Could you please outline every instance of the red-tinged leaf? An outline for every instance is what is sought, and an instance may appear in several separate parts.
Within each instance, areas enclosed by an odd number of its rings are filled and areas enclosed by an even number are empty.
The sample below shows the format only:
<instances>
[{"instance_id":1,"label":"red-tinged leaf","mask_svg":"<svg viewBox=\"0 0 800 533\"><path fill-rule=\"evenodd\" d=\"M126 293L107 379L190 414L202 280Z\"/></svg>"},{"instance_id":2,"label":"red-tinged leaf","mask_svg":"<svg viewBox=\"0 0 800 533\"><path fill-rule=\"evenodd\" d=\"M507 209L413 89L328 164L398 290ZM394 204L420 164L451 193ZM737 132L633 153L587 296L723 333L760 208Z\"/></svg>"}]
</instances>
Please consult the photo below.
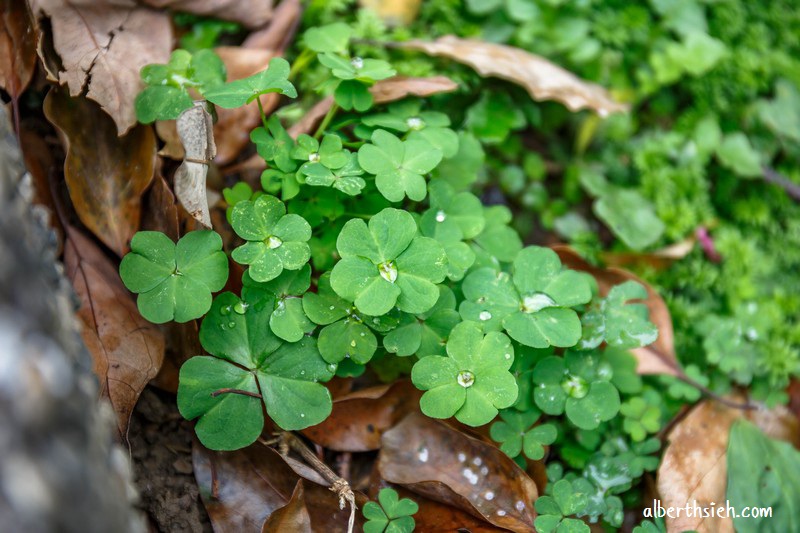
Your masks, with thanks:
<instances>
[{"instance_id":1,"label":"red-tinged leaf","mask_svg":"<svg viewBox=\"0 0 800 533\"><path fill-rule=\"evenodd\" d=\"M592 266L582 258L571 248L565 245L555 245L551 247L559 256L563 264L572 269L589 273L594 277L597 282L601 296L605 296L612 287L627 281L635 281L644 286L647 291L648 297L643 303L648 307L650 319L658 329L658 339L650 345L630 350L638 362L637 370L638 374L666 374L676 376L682 376L683 372L677 360L674 347L674 334L671 316L665 302L657 292L645 282L632 273L618 268L600 268Z\"/></svg>"},{"instance_id":2,"label":"red-tinged leaf","mask_svg":"<svg viewBox=\"0 0 800 533\"><path fill-rule=\"evenodd\" d=\"M193 449L193 465L201 496L215 531L260 531L265 522L273 513L286 506L291 501L300 477L275 450L257 443L247 448L233 452L212 452L195 442ZM303 499L311 524L311 531L323 533L346 533L350 512L349 507L339 509L338 496L327 488L309 481L303 481ZM360 507L367 499L362 493L356 493L357 502ZM363 522L359 512L356 523L360 526Z\"/></svg>"},{"instance_id":3,"label":"red-tinged leaf","mask_svg":"<svg viewBox=\"0 0 800 533\"><path fill-rule=\"evenodd\" d=\"M263 525L262 529L262 533L301 532L307 531L311 531L311 520L305 502L305 494L302 480L298 480L289 502L284 506L273 512L267 519Z\"/></svg>"},{"instance_id":4,"label":"red-tinged leaf","mask_svg":"<svg viewBox=\"0 0 800 533\"><path fill-rule=\"evenodd\" d=\"M57 88L50 91L45 99L44 110L47 118L61 131L67 150L64 172L71 200L80 219L103 243L120 256L127 252L130 240L139 228L141 213L141 197L153 178L156 158L156 141L151 127L138 126L122 137L117 137L114 123L97 105L83 97L71 98L62 90Z\"/></svg>"},{"instance_id":5,"label":"red-tinged leaf","mask_svg":"<svg viewBox=\"0 0 800 533\"><path fill-rule=\"evenodd\" d=\"M164 338L159 329L141 317L135 304L119 278L116 267L91 240L74 228L68 227L64 256L65 270L80 300L81 304L77 314L81 324L81 335L94 361L94 371L101 385L101 394L109 399L117 415L120 435L126 434L131 413L144 387L158 372L164 359Z\"/></svg>"},{"instance_id":6,"label":"red-tinged leaf","mask_svg":"<svg viewBox=\"0 0 800 533\"><path fill-rule=\"evenodd\" d=\"M36 37L30 13L25 2L12 0L4 0L0 6L0 71L0 88L6 91L15 103L31 80L36 64Z\"/></svg>"},{"instance_id":7,"label":"red-tinged leaf","mask_svg":"<svg viewBox=\"0 0 800 533\"><path fill-rule=\"evenodd\" d=\"M47 37L59 58L48 57L45 51L50 47L39 46L39 52L50 79L68 87L70 96L77 96L85 93L88 98L96 102L112 117L116 127L114 134L124 134L137 123L134 107L134 99L144 86L139 74L141 68L147 64L167 62L172 48L172 32L169 13L140 7L133 2L118 2L107 0L81 3L67 0L30 0L34 15L49 18L52 35ZM85 115L81 115L87 124L96 125Z\"/></svg>"},{"instance_id":8,"label":"red-tinged leaf","mask_svg":"<svg viewBox=\"0 0 800 533\"><path fill-rule=\"evenodd\" d=\"M461 509L498 527L514 531L535 533L534 523L535 513L533 504L538 496L535 482L498 448L467 436L442 423L414 412L396 426L384 434L378 466L381 477L389 482L403 485L410 490L436 501Z\"/></svg>"},{"instance_id":9,"label":"red-tinged leaf","mask_svg":"<svg viewBox=\"0 0 800 533\"><path fill-rule=\"evenodd\" d=\"M745 418L757 425L770 437L789 441L797 447L800 443L800 425L787 409L780 407L770 410L762 408L749 411L728 407L712 400L705 400L699 404L686 416L675 425L667 437L669 442L658 470L657 486L662 506L682 507L687 506L711 507L711 502L724 505L727 485L727 450L730 430L733 423L740 418ZM695 530L701 533L725 533L734 531L732 521L729 517L717 516L712 517L684 516L666 517L667 531ZM731 398L740 403L742 398Z\"/></svg>"},{"instance_id":10,"label":"red-tinged leaf","mask_svg":"<svg viewBox=\"0 0 800 533\"><path fill-rule=\"evenodd\" d=\"M420 392L406 379L390 385L382 385L359 390L334 399L332 413L324 422L303 430L303 434L315 442L329 449L338 451L357 452L376 450L381 447L381 436L411 411L418 411Z\"/></svg>"}]
</instances>

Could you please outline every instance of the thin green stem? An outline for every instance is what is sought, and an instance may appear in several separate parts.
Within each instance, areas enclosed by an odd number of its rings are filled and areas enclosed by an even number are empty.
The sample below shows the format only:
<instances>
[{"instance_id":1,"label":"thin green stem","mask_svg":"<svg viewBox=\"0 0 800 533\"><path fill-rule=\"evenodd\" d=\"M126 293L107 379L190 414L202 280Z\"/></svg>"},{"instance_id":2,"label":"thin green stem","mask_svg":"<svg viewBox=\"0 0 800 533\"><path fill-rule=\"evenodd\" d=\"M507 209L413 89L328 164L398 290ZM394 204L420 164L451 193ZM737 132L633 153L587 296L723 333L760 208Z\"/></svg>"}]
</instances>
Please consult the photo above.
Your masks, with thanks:
<instances>
[{"instance_id":1,"label":"thin green stem","mask_svg":"<svg viewBox=\"0 0 800 533\"><path fill-rule=\"evenodd\" d=\"M312 50L306 49L297 57L291 67L288 77L289 81L293 80L297 73L310 63L316 55Z\"/></svg>"},{"instance_id":2,"label":"thin green stem","mask_svg":"<svg viewBox=\"0 0 800 533\"><path fill-rule=\"evenodd\" d=\"M324 117L314 135L314 139L319 139L327 128L333 118L338 111L339 107L334 101L330 108Z\"/></svg>"},{"instance_id":3,"label":"thin green stem","mask_svg":"<svg viewBox=\"0 0 800 533\"><path fill-rule=\"evenodd\" d=\"M262 124L265 130L268 130L267 122L267 118L261 101L260 99L261 95L260 95L256 97L256 101L258 105L260 116L261 116Z\"/></svg>"}]
</instances>

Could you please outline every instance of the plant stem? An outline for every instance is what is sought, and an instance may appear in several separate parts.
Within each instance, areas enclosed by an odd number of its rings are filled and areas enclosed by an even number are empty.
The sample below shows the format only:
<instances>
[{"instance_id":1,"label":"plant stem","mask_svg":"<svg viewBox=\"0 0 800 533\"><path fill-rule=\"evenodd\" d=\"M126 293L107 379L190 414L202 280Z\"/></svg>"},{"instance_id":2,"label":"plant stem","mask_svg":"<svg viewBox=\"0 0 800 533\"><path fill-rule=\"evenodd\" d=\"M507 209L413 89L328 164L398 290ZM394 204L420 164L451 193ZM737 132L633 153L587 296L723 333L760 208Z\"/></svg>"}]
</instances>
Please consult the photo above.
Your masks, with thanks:
<instances>
[{"instance_id":1,"label":"plant stem","mask_svg":"<svg viewBox=\"0 0 800 533\"><path fill-rule=\"evenodd\" d=\"M731 408L743 410L752 410L757 408L757 406L749 402L741 403L725 398L714 392L705 386L699 383L681 372L681 374L676 378L696 388L705 395Z\"/></svg>"},{"instance_id":2,"label":"plant stem","mask_svg":"<svg viewBox=\"0 0 800 533\"><path fill-rule=\"evenodd\" d=\"M267 121L267 119L261 100L260 101L261 95L260 95L256 97L256 102L257 102L261 118L262 124L265 130L268 130Z\"/></svg>"},{"instance_id":3,"label":"plant stem","mask_svg":"<svg viewBox=\"0 0 800 533\"><path fill-rule=\"evenodd\" d=\"M319 139L322 135L328 126L338 110L339 106L334 102L333 102L330 108L324 117L314 135L314 139Z\"/></svg>"},{"instance_id":4,"label":"plant stem","mask_svg":"<svg viewBox=\"0 0 800 533\"><path fill-rule=\"evenodd\" d=\"M211 393L211 397L215 398L222 394L226 394L229 393L234 394L238 394L255 398L261 399L262 395L258 393L253 392L239 389L229 388L223 388L215 391Z\"/></svg>"},{"instance_id":5,"label":"plant stem","mask_svg":"<svg viewBox=\"0 0 800 533\"><path fill-rule=\"evenodd\" d=\"M312 50L306 49L297 57L291 67L290 71L288 75L288 80L293 80L297 73L307 65L316 55Z\"/></svg>"},{"instance_id":6,"label":"plant stem","mask_svg":"<svg viewBox=\"0 0 800 533\"><path fill-rule=\"evenodd\" d=\"M784 190L790 197L797 201L800 201L800 185L792 181L775 170L769 167L763 167L762 170L763 179L767 182L778 186Z\"/></svg>"}]
</instances>

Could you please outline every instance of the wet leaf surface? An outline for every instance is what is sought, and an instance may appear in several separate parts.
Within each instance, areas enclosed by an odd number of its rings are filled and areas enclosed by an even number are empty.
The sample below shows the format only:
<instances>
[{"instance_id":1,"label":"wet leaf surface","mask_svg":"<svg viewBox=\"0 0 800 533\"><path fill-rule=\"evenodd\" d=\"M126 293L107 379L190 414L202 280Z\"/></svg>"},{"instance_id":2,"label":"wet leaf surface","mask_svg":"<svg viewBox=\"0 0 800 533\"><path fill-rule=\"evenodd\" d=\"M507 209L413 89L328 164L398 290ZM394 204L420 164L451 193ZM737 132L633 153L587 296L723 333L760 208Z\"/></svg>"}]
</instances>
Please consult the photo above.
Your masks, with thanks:
<instances>
[{"instance_id":1,"label":"wet leaf surface","mask_svg":"<svg viewBox=\"0 0 800 533\"><path fill-rule=\"evenodd\" d=\"M367 388L335 398L331 415L322 423L303 430L303 434L316 443L332 450L354 452L376 450L381 447L381 436L411 411L417 411L421 394L407 379L393 384Z\"/></svg>"},{"instance_id":2,"label":"wet leaf surface","mask_svg":"<svg viewBox=\"0 0 800 533\"><path fill-rule=\"evenodd\" d=\"M173 41L169 14L138 6L132 2L114 2L106 0L80 4L66 0L31 0L34 13L40 12L50 19L53 46L61 61L54 63L53 58L42 57L44 64L50 66L48 73L50 78L67 87L72 97L85 93L88 98L98 103L113 119L119 134L123 134L137 124L133 101L143 87L139 72L143 66L153 63L167 63ZM52 66L59 63L60 67L56 72Z\"/></svg>"},{"instance_id":3,"label":"wet leaf surface","mask_svg":"<svg viewBox=\"0 0 800 533\"><path fill-rule=\"evenodd\" d=\"M484 77L497 77L517 84L525 88L534 100L554 100L563 103L568 109L575 111L586 108L593 110L603 117L612 113L625 111L627 106L613 100L604 87L582 80L573 74L543 58L518 48L476 40L462 39L448 35L431 42L412 40L397 44L402 48L422 51L430 55L446 57L470 66Z\"/></svg>"},{"instance_id":4,"label":"wet leaf surface","mask_svg":"<svg viewBox=\"0 0 800 533\"><path fill-rule=\"evenodd\" d=\"M699 507L710 507L712 501L718 504L725 501L727 478L726 456L731 426L738 419L745 418L760 427L768 436L791 442L796 446L800 445L800 425L787 409L780 407L772 410L760 409L748 411L727 407L718 402L707 400L697 405L688 415L677 423L667 437L669 442L658 470L657 486L662 506L684 507L687 503L692 506L695 499ZM722 533L734 531L731 518L725 517L682 517L666 518L668 531L696 530L700 533Z\"/></svg>"},{"instance_id":5,"label":"wet leaf surface","mask_svg":"<svg viewBox=\"0 0 800 533\"><path fill-rule=\"evenodd\" d=\"M141 208L141 197L153 178L156 155L155 137L150 127L138 126L122 137L117 137L113 121L94 103L82 97L70 98L63 89L53 88L44 100L44 110L47 117L61 132L67 151L64 171L70 197L81 222L120 257L127 252L130 240L140 226Z\"/></svg>"},{"instance_id":6,"label":"wet leaf surface","mask_svg":"<svg viewBox=\"0 0 800 533\"><path fill-rule=\"evenodd\" d=\"M93 359L94 371L98 378L103 396L108 397L117 415L120 435L126 434L130 416L141 392L150 380L156 376L163 362L165 341L159 328L141 317L134 302L120 280L116 267L90 239L74 228L68 226L64 257L66 275L70 280L80 301L80 307L77 314L81 324L81 335Z\"/></svg>"},{"instance_id":7,"label":"wet leaf surface","mask_svg":"<svg viewBox=\"0 0 800 533\"><path fill-rule=\"evenodd\" d=\"M567 245L556 245L551 247L559 256L563 264L572 269L589 273L594 277L597 282L601 296L605 296L612 287L628 281L635 281L641 284L646 288L648 296L643 303L648 306L650 320L658 327L658 337L655 342L647 346L630 350L638 362L637 370L638 374L667 374L675 376L682 375L682 371L676 357L674 346L674 332L670 313L662 297L648 284L630 272L617 268L600 268L592 266Z\"/></svg>"},{"instance_id":8,"label":"wet leaf surface","mask_svg":"<svg viewBox=\"0 0 800 533\"><path fill-rule=\"evenodd\" d=\"M382 479L404 486L414 492L465 511L496 526L520 532L535 532L533 503L538 496L537 488L532 479L498 448L467 436L442 423L418 414L412 414L383 435L378 467Z\"/></svg>"}]
</instances>

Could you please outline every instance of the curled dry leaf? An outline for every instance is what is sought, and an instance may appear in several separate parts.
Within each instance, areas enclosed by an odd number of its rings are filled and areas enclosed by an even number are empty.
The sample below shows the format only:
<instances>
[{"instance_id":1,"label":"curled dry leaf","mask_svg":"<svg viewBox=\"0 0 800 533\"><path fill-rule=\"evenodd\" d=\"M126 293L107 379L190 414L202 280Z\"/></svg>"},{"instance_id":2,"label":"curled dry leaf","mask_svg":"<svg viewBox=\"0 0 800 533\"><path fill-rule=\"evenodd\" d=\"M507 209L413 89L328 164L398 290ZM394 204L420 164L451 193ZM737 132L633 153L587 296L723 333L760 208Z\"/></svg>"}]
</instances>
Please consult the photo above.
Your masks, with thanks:
<instances>
[{"instance_id":1,"label":"curled dry leaf","mask_svg":"<svg viewBox=\"0 0 800 533\"><path fill-rule=\"evenodd\" d=\"M130 240L139 228L141 213L141 197L153 178L156 158L156 143L152 128L138 125L122 137L117 137L114 123L96 104L83 97L71 98L62 88L52 88L44 100L44 111L49 121L55 125L61 133L67 152L64 171L70 197L81 222L105 244L121 257L127 252Z\"/></svg>"},{"instance_id":2,"label":"curled dry leaf","mask_svg":"<svg viewBox=\"0 0 800 533\"><path fill-rule=\"evenodd\" d=\"M410 412L418 410L418 404L421 393L407 379L388 385L382 385L361 390L336 398L333 403L332 413L324 422L303 430L303 434L316 443L335 451L358 452L376 450L381 448L381 435L393 426Z\"/></svg>"},{"instance_id":3,"label":"curled dry leaf","mask_svg":"<svg viewBox=\"0 0 800 533\"><path fill-rule=\"evenodd\" d=\"M627 111L627 106L615 101L603 87L583 80L566 70L541 57L518 48L476 40L462 39L449 35L432 42L413 40L395 44L397 47L422 51L430 55L446 57L474 68L480 75L500 78L517 84L525 88L534 100L554 100L563 103L568 109L575 111L586 108L594 110L603 117L615 112Z\"/></svg>"},{"instance_id":4,"label":"curled dry leaf","mask_svg":"<svg viewBox=\"0 0 800 533\"><path fill-rule=\"evenodd\" d=\"M279 533L289 531L298 532L311 531L311 522L305 501L305 493L302 480L298 480L289 502L284 506L274 511L263 524L262 533Z\"/></svg>"},{"instance_id":5,"label":"curled dry leaf","mask_svg":"<svg viewBox=\"0 0 800 533\"><path fill-rule=\"evenodd\" d=\"M120 280L115 266L91 240L72 227L67 227L64 260L66 274L73 286L80 301L80 307L77 313L81 326L81 335L93 359L94 371L98 378L101 388L101 394L109 399L116 413L120 435L126 434L130 416L140 394L149 381L156 376L163 362L165 342L160 330L140 316L135 303Z\"/></svg>"},{"instance_id":6,"label":"curled dry leaf","mask_svg":"<svg viewBox=\"0 0 800 533\"><path fill-rule=\"evenodd\" d=\"M36 42L32 19L24 1L4 1L0 7L0 61L0 87L8 93L15 105L18 98L30 82L36 65Z\"/></svg>"},{"instance_id":7,"label":"curled dry leaf","mask_svg":"<svg viewBox=\"0 0 800 533\"><path fill-rule=\"evenodd\" d=\"M727 448L731 426L737 419L745 418L757 425L770 437L789 441L797 447L800 443L800 430L797 419L786 409L781 407L771 410L761 409L746 411L731 408L712 400L705 400L696 406L687 416L677 423L667 437L669 442L658 470L657 485L662 507L684 507L687 503L691 506L710 507L712 502L724 505L727 483ZM679 517L665 519L668 531L696 530L700 533L725 533L734 531L732 520L727 517Z\"/></svg>"},{"instance_id":8,"label":"curled dry leaf","mask_svg":"<svg viewBox=\"0 0 800 533\"><path fill-rule=\"evenodd\" d=\"M674 347L674 334L671 316L665 302L657 292L645 282L630 272L617 268L600 268L592 266L582 258L571 247L564 245L555 245L551 247L559 256L563 264L572 269L589 273L594 277L597 282L601 296L605 296L613 286L630 280L638 282L646 288L648 297L643 303L647 305L649 311L650 319L658 328L658 337L655 342L647 346L630 350L638 362L637 370L638 374L666 374L676 376L682 376L683 372L677 360Z\"/></svg>"},{"instance_id":9,"label":"curled dry leaf","mask_svg":"<svg viewBox=\"0 0 800 533\"><path fill-rule=\"evenodd\" d=\"M249 28L257 28L268 22L273 15L272 0L142 0L142 2L156 8L164 8L174 11L184 12L238 22Z\"/></svg>"},{"instance_id":10,"label":"curled dry leaf","mask_svg":"<svg viewBox=\"0 0 800 533\"><path fill-rule=\"evenodd\" d=\"M250 132L262 122L256 101L251 103L234 109L217 108L218 120L214 127L214 135L217 142L217 150L215 162L220 165L227 164L236 158L244 147L250 143ZM234 81L248 77L266 69L270 61L275 55L275 51L260 49L250 49L242 47L219 47L214 50L223 61L226 67L228 75L228 81ZM261 97L262 106L267 114L275 108L279 100L278 95L273 93Z\"/></svg>"},{"instance_id":11,"label":"curled dry leaf","mask_svg":"<svg viewBox=\"0 0 800 533\"><path fill-rule=\"evenodd\" d=\"M403 485L410 490L436 501L461 509L498 527L514 531L535 533L533 503L539 495L535 483L517 464L496 447L472 438L444 424L414 412L396 426L384 434L378 465L381 477L389 482Z\"/></svg>"},{"instance_id":12,"label":"curled dry leaf","mask_svg":"<svg viewBox=\"0 0 800 533\"><path fill-rule=\"evenodd\" d=\"M257 443L247 448L232 452L212 452L195 442L193 449L193 465L201 496L215 531L260 531L269 517L291 501L300 478L275 450ZM312 482L303 481L303 499L311 524L310 531L337 533L346 531L350 512L349 508L339 509L338 497L327 488ZM363 505L367 498L362 494L356 493L358 505ZM358 513L356 523L360 526L364 522Z\"/></svg>"},{"instance_id":13,"label":"curled dry leaf","mask_svg":"<svg viewBox=\"0 0 800 533\"><path fill-rule=\"evenodd\" d=\"M207 228L211 228L211 222L206 187L206 179L208 171L208 163L213 159L215 152L214 136L212 126L212 119L203 102L196 102L194 106L180 114L176 122L178 133L184 146L185 158L183 162L175 172L174 181L175 193L177 198L189 214Z\"/></svg>"},{"instance_id":14,"label":"curled dry leaf","mask_svg":"<svg viewBox=\"0 0 800 533\"><path fill-rule=\"evenodd\" d=\"M98 103L113 119L120 135L137 124L133 101L143 87L139 74L141 67L153 63L167 63L172 45L172 32L169 14L138 6L133 2L104 0L80 3L63 0L31 0L34 14L49 18L52 31L52 44L61 61L46 56L45 48L40 42L39 53L51 79L68 87L71 97L83 94Z\"/></svg>"}]
</instances>

